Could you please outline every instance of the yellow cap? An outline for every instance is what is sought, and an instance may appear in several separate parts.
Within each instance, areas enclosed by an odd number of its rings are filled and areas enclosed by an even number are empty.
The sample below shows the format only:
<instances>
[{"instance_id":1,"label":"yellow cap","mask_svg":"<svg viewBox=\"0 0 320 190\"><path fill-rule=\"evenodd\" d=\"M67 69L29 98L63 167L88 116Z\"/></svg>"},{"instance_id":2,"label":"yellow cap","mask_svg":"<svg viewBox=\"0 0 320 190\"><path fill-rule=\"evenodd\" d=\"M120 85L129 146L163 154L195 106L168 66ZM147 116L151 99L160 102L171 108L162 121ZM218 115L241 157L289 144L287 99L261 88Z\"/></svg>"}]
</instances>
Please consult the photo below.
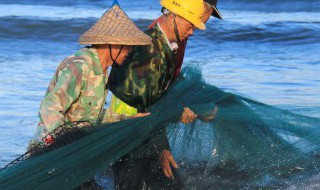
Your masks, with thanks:
<instances>
[{"instance_id":1,"label":"yellow cap","mask_svg":"<svg viewBox=\"0 0 320 190\"><path fill-rule=\"evenodd\" d=\"M204 12L204 5L203 0L161 0L160 4L171 12L182 17L190 22L198 28L202 30L206 29L205 25L202 20L202 19Z\"/></svg>"}]
</instances>

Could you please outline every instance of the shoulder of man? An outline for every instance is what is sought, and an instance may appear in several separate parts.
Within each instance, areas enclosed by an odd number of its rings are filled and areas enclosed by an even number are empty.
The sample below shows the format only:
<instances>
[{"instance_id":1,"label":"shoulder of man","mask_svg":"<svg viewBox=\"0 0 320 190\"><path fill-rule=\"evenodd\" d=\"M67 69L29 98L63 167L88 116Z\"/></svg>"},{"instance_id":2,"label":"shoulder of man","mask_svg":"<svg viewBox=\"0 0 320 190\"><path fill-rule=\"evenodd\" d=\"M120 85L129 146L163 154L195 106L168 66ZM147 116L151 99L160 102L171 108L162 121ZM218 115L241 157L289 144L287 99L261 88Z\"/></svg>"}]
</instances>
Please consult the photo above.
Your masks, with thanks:
<instances>
[{"instance_id":1,"label":"shoulder of man","mask_svg":"<svg viewBox=\"0 0 320 190\"><path fill-rule=\"evenodd\" d=\"M90 50L86 48L83 48L74 54L70 56L61 62L57 70L60 71L66 68L67 67L76 67L80 69L84 68L82 67L87 67L92 64L92 60L90 56Z\"/></svg>"},{"instance_id":2,"label":"shoulder of man","mask_svg":"<svg viewBox=\"0 0 320 190\"><path fill-rule=\"evenodd\" d=\"M163 47L166 42L164 38L162 37L162 33L158 27L157 25L152 28L147 30L146 32L152 39L152 43L149 49L148 48L150 55L151 53L153 57L158 54L160 54L164 51L165 51L164 47Z\"/></svg>"},{"instance_id":3,"label":"shoulder of man","mask_svg":"<svg viewBox=\"0 0 320 190\"><path fill-rule=\"evenodd\" d=\"M159 31L157 27L157 25L153 27L146 30L145 32L148 36L152 38L152 42L151 46L156 44L158 43L159 35Z\"/></svg>"},{"instance_id":4,"label":"shoulder of man","mask_svg":"<svg viewBox=\"0 0 320 190\"><path fill-rule=\"evenodd\" d=\"M159 43L160 43L157 29L154 27L146 30L145 32L148 36L152 38L152 41L150 45L142 46L136 46L134 47L132 52L129 55L127 60L125 61L131 62L131 60L144 60L154 57L154 55L153 54L158 52L159 50ZM138 61L140 62L142 61Z\"/></svg>"},{"instance_id":5,"label":"shoulder of man","mask_svg":"<svg viewBox=\"0 0 320 190\"><path fill-rule=\"evenodd\" d=\"M155 28L151 28L145 31L145 33L151 37L152 41L151 45L143 46L134 46L133 49L124 62L121 66L115 66L115 67L124 69L129 67L134 68L142 66L145 66L150 64L150 60L157 57L157 53L158 54L162 52L159 52L159 42L158 38L157 29Z\"/></svg>"}]
</instances>

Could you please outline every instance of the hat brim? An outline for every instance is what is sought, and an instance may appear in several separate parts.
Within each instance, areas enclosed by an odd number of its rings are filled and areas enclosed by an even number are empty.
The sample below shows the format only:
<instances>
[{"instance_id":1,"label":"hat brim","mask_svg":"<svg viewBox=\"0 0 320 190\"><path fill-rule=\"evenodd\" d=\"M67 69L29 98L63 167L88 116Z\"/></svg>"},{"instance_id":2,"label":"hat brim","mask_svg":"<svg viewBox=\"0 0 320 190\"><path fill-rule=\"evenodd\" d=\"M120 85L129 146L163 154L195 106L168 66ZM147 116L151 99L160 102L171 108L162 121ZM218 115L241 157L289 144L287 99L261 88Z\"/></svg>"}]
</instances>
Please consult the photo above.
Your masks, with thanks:
<instances>
[{"instance_id":1,"label":"hat brim","mask_svg":"<svg viewBox=\"0 0 320 190\"><path fill-rule=\"evenodd\" d=\"M213 16L222 20L223 20L223 19L218 9L213 5L212 4L213 9L212 16Z\"/></svg>"},{"instance_id":2,"label":"hat brim","mask_svg":"<svg viewBox=\"0 0 320 190\"><path fill-rule=\"evenodd\" d=\"M201 30L206 30L206 27L204 23L200 23L194 26Z\"/></svg>"}]
</instances>

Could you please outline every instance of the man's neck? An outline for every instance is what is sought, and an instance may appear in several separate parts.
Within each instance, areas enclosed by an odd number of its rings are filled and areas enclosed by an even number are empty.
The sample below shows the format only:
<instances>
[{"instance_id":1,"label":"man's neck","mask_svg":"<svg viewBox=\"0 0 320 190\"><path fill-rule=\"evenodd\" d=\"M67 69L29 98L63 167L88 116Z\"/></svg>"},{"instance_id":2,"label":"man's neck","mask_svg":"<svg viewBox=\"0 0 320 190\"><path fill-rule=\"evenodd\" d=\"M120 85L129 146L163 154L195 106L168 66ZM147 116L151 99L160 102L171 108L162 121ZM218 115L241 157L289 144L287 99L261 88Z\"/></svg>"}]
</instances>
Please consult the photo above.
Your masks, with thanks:
<instances>
[{"instance_id":1,"label":"man's neck","mask_svg":"<svg viewBox=\"0 0 320 190\"><path fill-rule=\"evenodd\" d=\"M166 18L161 20L158 23L159 27L160 26L163 33L170 43L175 42L176 40L174 35L171 35L174 33L170 32L172 29L169 25L168 21L170 21Z\"/></svg>"},{"instance_id":2,"label":"man's neck","mask_svg":"<svg viewBox=\"0 0 320 190\"><path fill-rule=\"evenodd\" d=\"M172 40L170 41L164 31L159 22L157 24L160 30L163 34L168 45L171 50L172 51L176 51L178 48L178 46L176 42Z\"/></svg>"},{"instance_id":3,"label":"man's neck","mask_svg":"<svg viewBox=\"0 0 320 190\"><path fill-rule=\"evenodd\" d=\"M101 65L102 69L104 73L106 72L107 68L113 64L113 62L110 56L109 46L108 45L104 45L102 46L96 46L95 48L97 49L98 55Z\"/></svg>"}]
</instances>

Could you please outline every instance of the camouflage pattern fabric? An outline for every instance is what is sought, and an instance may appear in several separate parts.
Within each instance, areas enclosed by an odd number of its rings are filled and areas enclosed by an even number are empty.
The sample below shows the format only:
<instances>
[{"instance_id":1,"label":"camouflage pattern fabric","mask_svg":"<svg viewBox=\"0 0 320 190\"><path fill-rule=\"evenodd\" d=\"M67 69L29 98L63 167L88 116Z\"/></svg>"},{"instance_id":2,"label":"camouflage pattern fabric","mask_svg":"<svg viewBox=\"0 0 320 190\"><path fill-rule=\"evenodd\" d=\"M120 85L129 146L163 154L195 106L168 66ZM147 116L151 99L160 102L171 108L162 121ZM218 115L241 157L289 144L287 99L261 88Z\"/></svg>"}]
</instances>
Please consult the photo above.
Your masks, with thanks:
<instances>
[{"instance_id":1,"label":"camouflage pattern fabric","mask_svg":"<svg viewBox=\"0 0 320 190\"><path fill-rule=\"evenodd\" d=\"M177 50L175 57L175 66L176 64L175 73L175 77L176 79L179 75L181 71L181 69L183 62L185 52L186 48L187 42L188 39L182 41L177 43L179 48ZM153 21L148 27L148 29L150 29L157 25L157 23L163 19L164 15L162 15Z\"/></svg>"},{"instance_id":2,"label":"camouflage pattern fabric","mask_svg":"<svg viewBox=\"0 0 320 190\"><path fill-rule=\"evenodd\" d=\"M149 106L156 102L165 92L174 79L175 68L174 59L174 52L172 52L166 42L165 36L160 30L158 26L146 31L146 33L152 38L152 42L151 46L145 46L135 47L133 51L129 55L124 63L120 66L116 65L112 68L109 78L108 86L115 96L129 105L138 109L138 112L147 112Z\"/></svg>"},{"instance_id":3,"label":"camouflage pattern fabric","mask_svg":"<svg viewBox=\"0 0 320 190\"><path fill-rule=\"evenodd\" d=\"M108 84L109 89L113 92L112 102L110 107L112 111L118 114L126 114L127 117L129 113L122 112L125 110L131 110L132 107L137 108L138 112L147 112L150 105L151 105L163 96L167 89L174 80L175 68L174 59L175 53L170 48L167 43L164 35L161 31L158 26L153 27L145 32L152 38L152 42L151 46L145 47L135 47L126 60L121 66L113 66L109 77ZM170 149L165 130L161 130L153 138L148 139L133 151L129 154L131 158L139 159L145 156L157 159L159 155L164 149L168 150ZM112 105L116 102L119 103L122 109L115 109L118 105Z\"/></svg>"},{"instance_id":4,"label":"camouflage pattern fabric","mask_svg":"<svg viewBox=\"0 0 320 190\"><path fill-rule=\"evenodd\" d=\"M40 121L36 132L35 139L38 143L47 134L67 122L84 121L95 121L101 115L107 94L106 84L108 77L103 72L96 48L90 47L86 47L64 60L58 67L51 81L40 107L39 115ZM114 115L111 117L115 117L118 115ZM108 114L106 111L104 113Z\"/></svg>"}]
</instances>

